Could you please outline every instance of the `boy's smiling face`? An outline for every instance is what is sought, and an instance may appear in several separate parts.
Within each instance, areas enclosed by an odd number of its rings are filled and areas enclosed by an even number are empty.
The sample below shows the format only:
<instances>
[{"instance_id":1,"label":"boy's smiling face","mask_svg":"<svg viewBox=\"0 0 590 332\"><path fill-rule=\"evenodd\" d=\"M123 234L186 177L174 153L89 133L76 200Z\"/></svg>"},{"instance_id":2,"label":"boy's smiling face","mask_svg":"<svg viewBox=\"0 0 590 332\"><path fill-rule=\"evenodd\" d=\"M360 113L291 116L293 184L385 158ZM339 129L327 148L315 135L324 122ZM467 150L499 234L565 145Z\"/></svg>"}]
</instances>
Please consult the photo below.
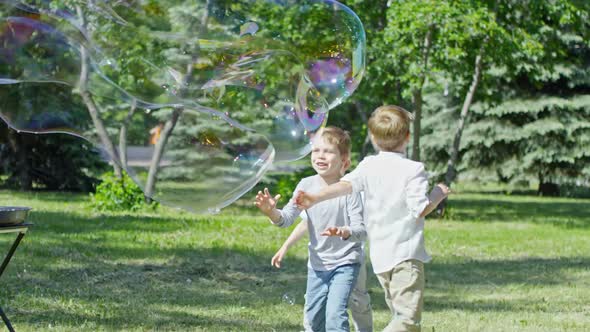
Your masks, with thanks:
<instances>
[{"instance_id":1,"label":"boy's smiling face","mask_svg":"<svg viewBox=\"0 0 590 332\"><path fill-rule=\"evenodd\" d=\"M328 142L322 137L320 136L313 139L312 143L311 160L312 166L319 176L327 180L337 180L343 176L344 172L348 167L348 163L346 158L342 156L337 146Z\"/></svg>"}]
</instances>

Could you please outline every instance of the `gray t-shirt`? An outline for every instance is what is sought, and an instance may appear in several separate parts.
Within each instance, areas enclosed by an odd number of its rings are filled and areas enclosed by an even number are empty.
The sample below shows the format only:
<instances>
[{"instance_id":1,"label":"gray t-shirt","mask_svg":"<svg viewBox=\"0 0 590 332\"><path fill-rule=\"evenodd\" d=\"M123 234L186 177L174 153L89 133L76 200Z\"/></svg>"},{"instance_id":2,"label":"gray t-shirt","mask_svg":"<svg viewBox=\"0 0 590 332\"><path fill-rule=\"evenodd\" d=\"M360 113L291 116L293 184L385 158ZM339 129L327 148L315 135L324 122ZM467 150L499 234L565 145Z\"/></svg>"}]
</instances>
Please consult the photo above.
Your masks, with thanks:
<instances>
[{"instance_id":1,"label":"gray t-shirt","mask_svg":"<svg viewBox=\"0 0 590 332\"><path fill-rule=\"evenodd\" d=\"M319 203L306 210L309 236L309 259L308 266L314 270L327 271L346 264L360 263L363 258L362 241L366 240L366 231L362 216L363 208L360 194L346 195ZM301 180L295 189L295 193L302 191L313 193L318 192L326 186L318 174ZM281 211L281 219L277 225L281 227L287 227L293 224L301 212L292 199ZM329 237L320 235L327 227L341 227L348 226L352 235L346 240L336 237Z\"/></svg>"}]
</instances>

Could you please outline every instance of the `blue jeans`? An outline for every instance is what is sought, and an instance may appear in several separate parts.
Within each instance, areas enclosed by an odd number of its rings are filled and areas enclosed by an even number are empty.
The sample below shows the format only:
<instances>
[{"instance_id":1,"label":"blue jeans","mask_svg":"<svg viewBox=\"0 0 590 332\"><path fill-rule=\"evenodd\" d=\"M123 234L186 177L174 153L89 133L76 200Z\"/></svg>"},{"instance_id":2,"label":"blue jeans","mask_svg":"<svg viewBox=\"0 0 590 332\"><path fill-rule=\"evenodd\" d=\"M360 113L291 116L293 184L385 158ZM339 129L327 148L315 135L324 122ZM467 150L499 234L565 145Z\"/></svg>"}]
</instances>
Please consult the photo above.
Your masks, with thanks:
<instances>
[{"instance_id":1,"label":"blue jeans","mask_svg":"<svg viewBox=\"0 0 590 332\"><path fill-rule=\"evenodd\" d=\"M306 328L307 332L325 332L346 331L350 331L347 309L349 297L355 284L359 272L360 264L351 264L341 266L329 271L318 271L308 268L307 288L306 292L305 317L309 325Z\"/></svg>"}]
</instances>

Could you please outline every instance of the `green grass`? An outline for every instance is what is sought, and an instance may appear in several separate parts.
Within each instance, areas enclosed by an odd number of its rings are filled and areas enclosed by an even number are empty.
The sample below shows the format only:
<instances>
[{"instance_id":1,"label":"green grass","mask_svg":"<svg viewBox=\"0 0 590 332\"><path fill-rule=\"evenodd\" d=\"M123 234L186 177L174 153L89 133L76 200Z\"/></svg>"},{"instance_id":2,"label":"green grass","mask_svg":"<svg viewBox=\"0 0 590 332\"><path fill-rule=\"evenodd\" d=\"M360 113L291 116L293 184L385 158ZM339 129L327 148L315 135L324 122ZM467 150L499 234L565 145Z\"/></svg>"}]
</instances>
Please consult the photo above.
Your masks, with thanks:
<instances>
[{"instance_id":1,"label":"green grass","mask_svg":"<svg viewBox=\"0 0 590 332\"><path fill-rule=\"evenodd\" d=\"M0 191L1 205L24 205L33 207L29 220L36 224L26 236L7 270L0 279L0 303L18 331L300 331L306 272L306 246L302 242L290 252L281 270L270 268L270 259L290 230L274 228L243 201L214 216L198 216L172 210L140 214L96 214L87 209L86 196L42 193L19 193ZM563 199L466 191L452 196L447 219L430 219L427 224L425 244L434 258L427 266L427 283L424 318L424 331L589 331L590 325L590 200ZM389 318L381 290L375 277L371 275L369 285L373 303L376 332L383 328ZM0 249L5 253L15 235L0 233ZM294 299L293 306L283 299L284 294Z\"/></svg>"}]
</instances>

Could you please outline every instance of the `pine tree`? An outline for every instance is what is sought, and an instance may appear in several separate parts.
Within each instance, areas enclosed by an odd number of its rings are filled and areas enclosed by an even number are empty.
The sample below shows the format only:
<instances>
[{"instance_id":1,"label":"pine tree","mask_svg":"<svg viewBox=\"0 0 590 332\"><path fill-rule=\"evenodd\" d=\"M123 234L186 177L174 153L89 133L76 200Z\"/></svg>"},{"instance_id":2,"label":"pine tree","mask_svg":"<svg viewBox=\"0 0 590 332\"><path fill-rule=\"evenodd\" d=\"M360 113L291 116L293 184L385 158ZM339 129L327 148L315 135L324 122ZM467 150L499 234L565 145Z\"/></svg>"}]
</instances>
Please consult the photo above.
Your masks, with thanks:
<instances>
[{"instance_id":1,"label":"pine tree","mask_svg":"<svg viewBox=\"0 0 590 332\"><path fill-rule=\"evenodd\" d=\"M555 187L547 183L585 182L589 175L590 152L587 148L590 137L590 50L587 42L589 34L588 23L589 5L564 1L553 4L532 4L540 6L525 20L515 10L511 13L504 12L499 21L503 24L518 24L543 46L543 51L540 55L520 54L512 66L496 62L487 72L488 78L478 101L472 108L472 116L465 132L460 154L462 161L458 170L487 170L503 181L538 180L540 192L545 188L555 192ZM442 141L449 138L449 124L453 121L458 103L453 97L452 83L447 97L440 95L440 86L449 86L449 79L438 80L438 86L431 86L432 91L429 95L429 108L431 116L428 122L428 133L425 137L428 159L442 167L446 153Z\"/></svg>"}]
</instances>

